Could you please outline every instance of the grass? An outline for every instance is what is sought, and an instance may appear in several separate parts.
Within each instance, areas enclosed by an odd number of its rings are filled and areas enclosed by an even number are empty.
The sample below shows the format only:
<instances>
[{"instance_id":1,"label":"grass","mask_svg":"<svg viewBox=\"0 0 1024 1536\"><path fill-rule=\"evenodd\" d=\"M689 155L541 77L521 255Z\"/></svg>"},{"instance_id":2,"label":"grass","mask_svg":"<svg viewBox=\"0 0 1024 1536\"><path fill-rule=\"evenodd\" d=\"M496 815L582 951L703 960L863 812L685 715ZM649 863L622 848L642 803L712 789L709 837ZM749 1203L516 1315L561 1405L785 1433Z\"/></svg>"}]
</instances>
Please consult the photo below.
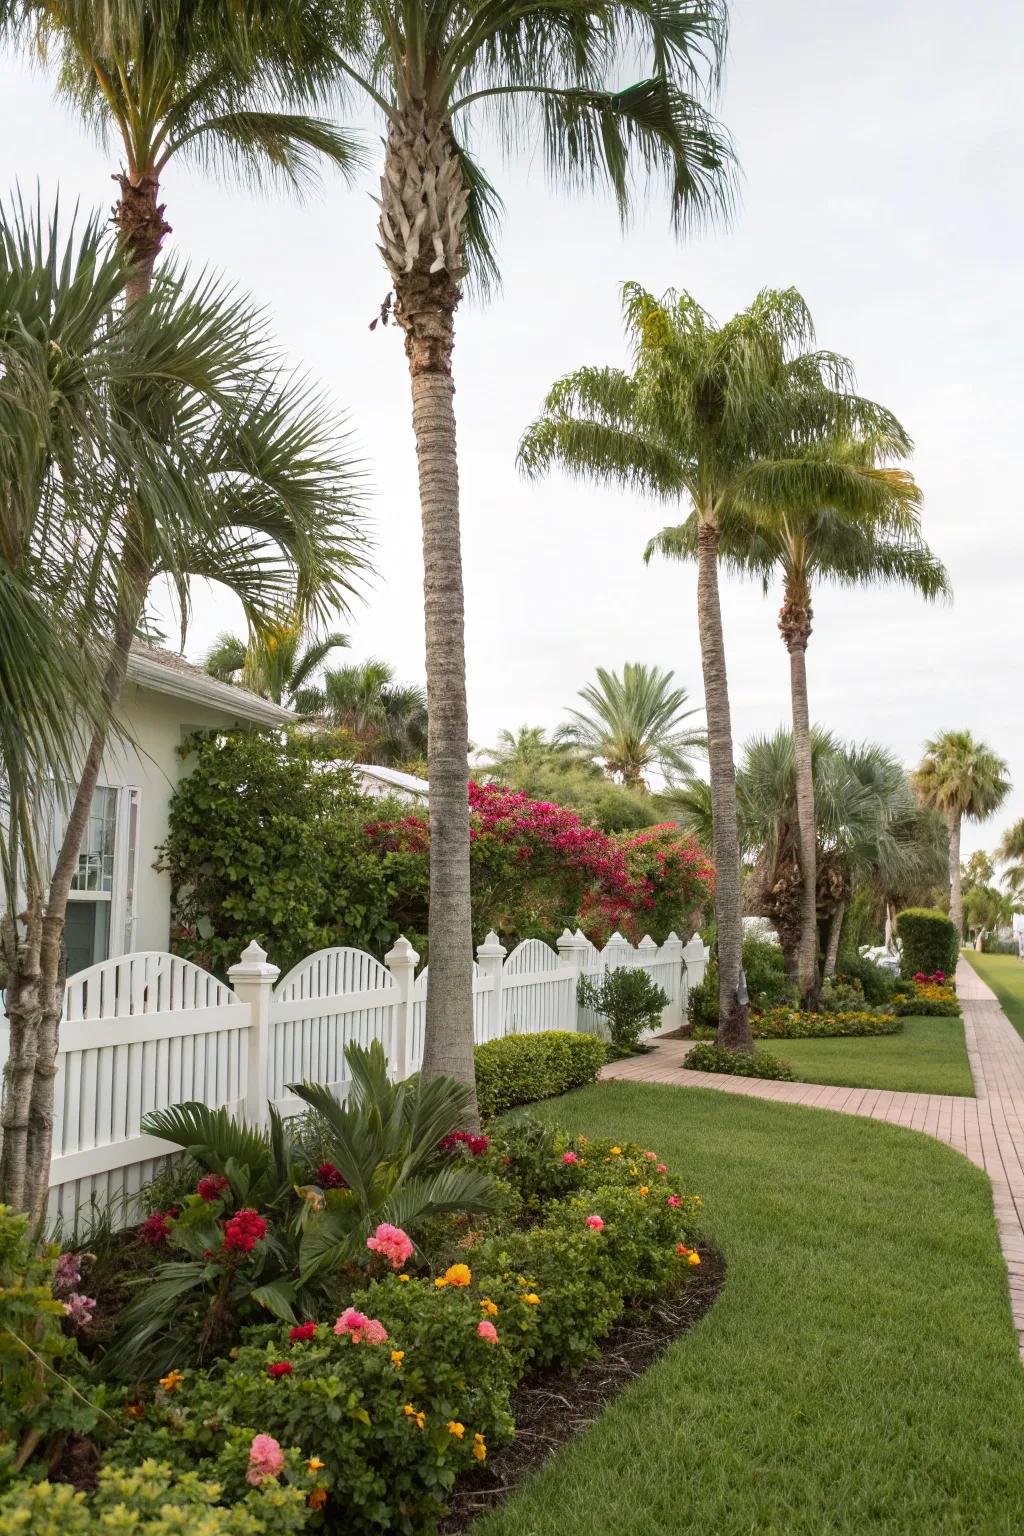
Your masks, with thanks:
<instances>
[{"instance_id":1,"label":"grass","mask_svg":"<svg viewBox=\"0 0 1024 1536\"><path fill-rule=\"evenodd\" d=\"M966 949L964 956L984 981L991 987L1008 1018L1020 1035L1024 1036L1024 963L1014 955L989 955Z\"/></svg>"},{"instance_id":2,"label":"grass","mask_svg":"<svg viewBox=\"0 0 1024 1536\"><path fill-rule=\"evenodd\" d=\"M608 1408L596 1425L528 1481L504 1507L472 1525L472 1536L593 1536L594 1532L650 1536L695 1532L718 1536L864 1536L1009 1536L1020 1531L1024 1506L1024 1383L986 1177L963 1158L929 1138L869 1120L697 1090L610 1081L541 1107L543 1117L589 1135L634 1136L682 1172L684 1185L704 1196L707 1232L725 1252L728 1268L723 1294L704 1320Z\"/></svg>"},{"instance_id":3,"label":"grass","mask_svg":"<svg viewBox=\"0 0 1024 1536\"><path fill-rule=\"evenodd\" d=\"M853 1038L777 1040L758 1042L791 1065L799 1081L939 1094L974 1096L973 1082L967 1057L962 1020L958 1018L929 1018L907 1017L902 1032L891 1036ZM1024 993L1021 1008L1024 1015Z\"/></svg>"}]
</instances>

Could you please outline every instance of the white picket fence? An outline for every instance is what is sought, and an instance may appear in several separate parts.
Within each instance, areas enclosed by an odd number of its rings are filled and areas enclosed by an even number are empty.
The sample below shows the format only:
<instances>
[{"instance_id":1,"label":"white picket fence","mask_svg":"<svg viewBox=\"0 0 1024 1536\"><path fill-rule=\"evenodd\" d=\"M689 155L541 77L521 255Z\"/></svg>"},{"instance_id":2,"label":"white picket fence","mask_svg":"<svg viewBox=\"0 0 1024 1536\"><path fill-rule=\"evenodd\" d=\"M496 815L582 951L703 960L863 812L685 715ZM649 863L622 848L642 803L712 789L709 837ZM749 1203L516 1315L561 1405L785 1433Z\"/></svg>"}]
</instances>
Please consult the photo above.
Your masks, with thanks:
<instances>
[{"instance_id":1,"label":"white picket fence","mask_svg":"<svg viewBox=\"0 0 1024 1536\"><path fill-rule=\"evenodd\" d=\"M419 955L402 937L382 962L355 948L324 949L302 961L283 977L258 944L252 942L229 972L230 987L188 961L163 953L134 953L91 967L68 980L60 1032L49 1214L72 1224L78 1212L96 1203L122 1213L174 1148L142 1131L143 1115L191 1099L265 1125L269 1100L287 1115L302 1107L286 1086L299 1080L323 1083L342 1099L347 1091L345 1049L350 1042L381 1041L396 1079L413 1074L422 1060L429 968L416 974ZM668 996L660 1030L677 1028L685 1016L688 988L702 979L708 954L697 935L686 946L674 933L659 947L648 937L635 947L616 933L601 952L580 933L564 932L556 948L532 938L508 953L493 932L478 948L473 977L474 1036L477 1043L509 1034L561 1029L598 1032L599 1021L576 1003L577 980L626 966L647 970ZM0 1041L0 1065L6 1057L6 1028Z\"/></svg>"}]
</instances>

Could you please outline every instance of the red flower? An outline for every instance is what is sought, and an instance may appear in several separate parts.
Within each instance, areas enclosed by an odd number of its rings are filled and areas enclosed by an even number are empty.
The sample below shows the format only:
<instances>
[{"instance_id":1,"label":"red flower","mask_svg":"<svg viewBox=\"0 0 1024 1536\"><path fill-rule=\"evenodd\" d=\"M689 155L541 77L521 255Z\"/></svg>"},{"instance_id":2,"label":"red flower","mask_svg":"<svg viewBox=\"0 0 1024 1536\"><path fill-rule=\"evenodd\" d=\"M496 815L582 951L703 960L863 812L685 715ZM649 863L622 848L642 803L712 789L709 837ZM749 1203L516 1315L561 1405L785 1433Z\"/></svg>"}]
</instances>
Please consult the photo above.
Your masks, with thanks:
<instances>
[{"instance_id":1,"label":"red flower","mask_svg":"<svg viewBox=\"0 0 1024 1536\"><path fill-rule=\"evenodd\" d=\"M205 1202L212 1202L218 1199L223 1192L229 1187L229 1181L225 1176L215 1173L210 1173L201 1178L197 1183L196 1191Z\"/></svg>"},{"instance_id":2,"label":"red flower","mask_svg":"<svg viewBox=\"0 0 1024 1536\"><path fill-rule=\"evenodd\" d=\"M254 1209L242 1209L224 1223L224 1247L229 1250L246 1253L251 1252L256 1241L263 1239L266 1233L266 1222Z\"/></svg>"},{"instance_id":3,"label":"red flower","mask_svg":"<svg viewBox=\"0 0 1024 1536\"><path fill-rule=\"evenodd\" d=\"M301 1342L310 1340L316 1335L317 1324L311 1321L291 1328L289 1335L289 1339L293 1342Z\"/></svg>"},{"instance_id":4,"label":"red flower","mask_svg":"<svg viewBox=\"0 0 1024 1536\"><path fill-rule=\"evenodd\" d=\"M290 1375L293 1370L293 1364L287 1360L268 1364L267 1370L270 1377L276 1379Z\"/></svg>"},{"instance_id":5,"label":"red flower","mask_svg":"<svg viewBox=\"0 0 1024 1536\"><path fill-rule=\"evenodd\" d=\"M337 1168L331 1162L324 1162L317 1170L317 1178L322 1189L349 1188L347 1181Z\"/></svg>"},{"instance_id":6,"label":"red flower","mask_svg":"<svg viewBox=\"0 0 1024 1536\"><path fill-rule=\"evenodd\" d=\"M475 1136L470 1133L462 1131L455 1131L445 1136L439 1144L439 1150L443 1152L453 1152L460 1146L464 1146L471 1155L475 1157L480 1156L487 1151L489 1144L489 1138L485 1136Z\"/></svg>"},{"instance_id":7,"label":"red flower","mask_svg":"<svg viewBox=\"0 0 1024 1536\"><path fill-rule=\"evenodd\" d=\"M153 1211L139 1227L138 1234L142 1241L155 1248L165 1243L169 1240L171 1233L169 1221L178 1214L177 1207L172 1207L164 1211Z\"/></svg>"}]
</instances>

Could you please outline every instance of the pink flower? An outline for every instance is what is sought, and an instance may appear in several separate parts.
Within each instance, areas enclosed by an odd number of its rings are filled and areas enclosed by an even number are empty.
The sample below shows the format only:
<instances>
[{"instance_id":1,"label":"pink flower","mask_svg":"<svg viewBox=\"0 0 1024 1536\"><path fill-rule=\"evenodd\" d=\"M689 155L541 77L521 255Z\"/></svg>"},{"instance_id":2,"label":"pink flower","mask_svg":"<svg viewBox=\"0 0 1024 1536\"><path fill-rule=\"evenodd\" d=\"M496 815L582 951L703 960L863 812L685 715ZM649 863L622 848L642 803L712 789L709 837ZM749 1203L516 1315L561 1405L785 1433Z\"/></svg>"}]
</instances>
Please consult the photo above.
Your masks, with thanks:
<instances>
[{"instance_id":1,"label":"pink flower","mask_svg":"<svg viewBox=\"0 0 1024 1536\"><path fill-rule=\"evenodd\" d=\"M285 1459L279 1442L270 1435L260 1434L254 1437L251 1443L249 1453L249 1464L246 1476L247 1483L258 1488L265 1479L276 1478L284 1468Z\"/></svg>"},{"instance_id":2,"label":"pink flower","mask_svg":"<svg viewBox=\"0 0 1024 1536\"><path fill-rule=\"evenodd\" d=\"M287 1361L282 1361L269 1364L267 1368L268 1375L273 1379L278 1379L292 1374L293 1370L293 1366L291 1362Z\"/></svg>"},{"instance_id":3,"label":"pink flower","mask_svg":"<svg viewBox=\"0 0 1024 1536\"><path fill-rule=\"evenodd\" d=\"M52 1291L55 1298L61 1299L71 1295L81 1280L82 1255L72 1252L65 1252L58 1256L52 1282Z\"/></svg>"},{"instance_id":4,"label":"pink flower","mask_svg":"<svg viewBox=\"0 0 1024 1536\"><path fill-rule=\"evenodd\" d=\"M251 1252L256 1241L262 1240L266 1233L266 1222L254 1209L242 1209L224 1223L224 1249L246 1253Z\"/></svg>"},{"instance_id":5,"label":"pink flower","mask_svg":"<svg viewBox=\"0 0 1024 1536\"><path fill-rule=\"evenodd\" d=\"M369 1344L379 1344L387 1341L389 1335L379 1320L369 1318L364 1314L349 1306L337 1320L334 1327L334 1333L339 1336L350 1336L354 1345L364 1341Z\"/></svg>"},{"instance_id":6,"label":"pink flower","mask_svg":"<svg viewBox=\"0 0 1024 1536\"><path fill-rule=\"evenodd\" d=\"M316 1333L317 1327L316 1323L312 1321L307 1321L306 1323L292 1327L289 1333L289 1338L291 1342L301 1342L308 1341L314 1338Z\"/></svg>"},{"instance_id":7,"label":"pink flower","mask_svg":"<svg viewBox=\"0 0 1024 1536\"><path fill-rule=\"evenodd\" d=\"M197 1183L196 1191L204 1202L212 1202L218 1199L229 1186L229 1180L223 1175L216 1173L210 1173L201 1178Z\"/></svg>"},{"instance_id":8,"label":"pink flower","mask_svg":"<svg viewBox=\"0 0 1024 1536\"><path fill-rule=\"evenodd\" d=\"M336 1166L329 1162L325 1162L318 1167L317 1174L321 1188L325 1189L348 1188L347 1182Z\"/></svg>"},{"instance_id":9,"label":"pink flower","mask_svg":"<svg viewBox=\"0 0 1024 1536\"><path fill-rule=\"evenodd\" d=\"M644 1156L646 1160L651 1161L657 1161L657 1155L652 1151L645 1151Z\"/></svg>"},{"instance_id":10,"label":"pink flower","mask_svg":"<svg viewBox=\"0 0 1024 1536\"><path fill-rule=\"evenodd\" d=\"M605 1224L600 1215L592 1214L586 1220L586 1225L591 1229L597 1232L601 1232L604 1228Z\"/></svg>"},{"instance_id":11,"label":"pink flower","mask_svg":"<svg viewBox=\"0 0 1024 1536\"><path fill-rule=\"evenodd\" d=\"M575 1165L578 1161L578 1157L576 1153L572 1151L567 1151L563 1154L562 1161L563 1165Z\"/></svg>"},{"instance_id":12,"label":"pink flower","mask_svg":"<svg viewBox=\"0 0 1024 1536\"><path fill-rule=\"evenodd\" d=\"M491 1343L496 1344L500 1341L494 1324L485 1318L478 1323L476 1331L479 1337Z\"/></svg>"},{"instance_id":13,"label":"pink flower","mask_svg":"<svg viewBox=\"0 0 1024 1536\"><path fill-rule=\"evenodd\" d=\"M369 1250L379 1253L388 1261L395 1270L400 1269L414 1252L414 1245L406 1233L400 1228L387 1223L378 1224L374 1235L366 1240L366 1245Z\"/></svg>"},{"instance_id":14,"label":"pink flower","mask_svg":"<svg viewBox=\"0 0 1024 1536\"><path fill-rule=\"evenodd\" d=\"M63 1304L65 1316L70 1320L76 1330L80 1330L88 1326L92 1319L92 1314L97 1304L96 1300L79 1293L73 1293Z\"/></svg>"},{"instance_id":15,"label":"pink flower","mask_svg":"<svg viewBox=\"0 0 1024 1536\"><path fill-rule=\"evenodd\" d=\"M439 1149L443 1152L453 1152L463 1145L474 1158L480 1156L487 1151L490 1139L486 1136L477 1136L464 1131L456 1131L450 1133L443 1138L439 1144Z\"/></svg>"},{"instance_id":16,"label":"pink flower","mask_svg":"<svg viewBox=\"0 0 1024 1536\"><path fill-rule=\"evenodd\" d=\"M657 1172L662 1174L666 1172L667 1170L666 1164L658 1162L657 1167Z\"/></svg>"},{"instance_id":17,"label":"pink flower","mask_svg":"<svg viewBox=\"0 0 1024 1536\"><path fill-rule=\"evenodd\" d=\"M673 1194L668 1197L667 1202L668 1206L672 1208L678 1208L681 1204L681 1197L677 1194Z\"/></svg>"},{"instance_id":18,"label":"pink flower","mask_svg":"<svg viewBox=\"0 0 1024 1536\"><path fill-rule=\"evenodd\" d=\"M171 1233L169 1222L177 1213L177 1209L172 1207L165 1211L154 1210L138 1228L138 1236L148 1245L155 1248L161 1246L169 1240Z\"/></svg>"}]
</instances>

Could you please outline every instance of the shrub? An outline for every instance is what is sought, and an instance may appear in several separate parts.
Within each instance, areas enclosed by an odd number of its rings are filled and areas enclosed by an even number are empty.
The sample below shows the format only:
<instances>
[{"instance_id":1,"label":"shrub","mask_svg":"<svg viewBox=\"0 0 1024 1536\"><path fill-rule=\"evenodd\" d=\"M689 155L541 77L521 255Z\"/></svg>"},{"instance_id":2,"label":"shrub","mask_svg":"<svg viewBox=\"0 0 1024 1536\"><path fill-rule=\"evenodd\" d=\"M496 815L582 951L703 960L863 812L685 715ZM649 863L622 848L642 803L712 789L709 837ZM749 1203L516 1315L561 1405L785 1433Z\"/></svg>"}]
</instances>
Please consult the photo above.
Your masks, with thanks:
<instances>
[{"instance_id":1,"label":"shrub","mask_svg":"<svg viewBox=\"0 0 1024 1536\"><path fill-rule=\"evenodd\" d=\"M606 974L597 987L588 977L580 977L577 989L577 1006L591 1009L604 1019L610 1037L609 1056L622 1057L636 1053L642 1049L640 1037L644 1030L654 1028L660 1021L661 1013L669 1000L663 989L655 983L646 971L627 967L619 967Z\"/></svg>"},{"instance_id":2,"label":"shrub","mask_svg":"<svg viewBox=\"0 0 1024 1536\"><path fill-rule=\"evenodd\" d=\"M954 986L944 980L940 981L933 977L923 977L919 981L916 977L909 981L910 992L899 995L894 1008L899 1016L960 1017L960 1010Z\"/></svg>"},{"instance_id":3,"label":"shrub","mask_svg":"<svg viewBox=\"0 0 1024 1536\"><path fill-rule=\"evenodd\" d=\"M478 1102L484 1117L496 1116L513 1107L560 1094L594 1081L607 1056L604 1042L595 1036L571 1031L545 1031L534 1034L506 1036L477 1046L474 1051Z\"/></svg>"},{"instance_id":4,"label":"shrub","mask_svg":"<svg viewBox=\"0 0 1024 1536\"><path fill-rule=\"evenodd\" d=\"M983 934L981 944L982 952L989 954L1008 955L1019 956L1019 946L1015 940L1002 938L992 934Z\"/></svg>"},{"instance_id":5,"label":"shrub","mask_svg":"<svg viewBox=\"0 0 1024 1536\"><path fill-rule=\"evenodd\" d=\"M851 980L859 982L865 1000L869 1005L876 1006L888 1003L892 999L895 979L890 973L866 957L853 953L845 953L838 960L835 981Z\"/></svg>"},{"instance_id":6,"label":"shrub","mask_svg":"<svg viewBox=\"0 0 1024 1536\"><path fill-rule=\"evenodd\" d=\"M21 1484L0 1500L0 1536L91 1536L101 1529L104 1536L282 1536L303 1530L313 1513L305 1486L282 1486L276 1478L267 1478L257 1487L247 1487L228 1508L221 1503L223 1489L218 1483L205 1481L194 1471L173 1472L170 1465L149 1460L132 1469L103 1468L95 1493L86 1496L64 1483ZM311 1489L314 1480L307 1473L305 1482Z\"/></svg>"},{"instance_id":7,"label":"shrub","mask_svg":"<svg viewBox=\"0 0 1024 1536\"><path fill-rule=\"evenodd\" d=\"M955 970L959 952L960 938L952 921L937 909L909 908L897 914L896 925L902 951L901 970L903 977L912 977L919 972L930 974L941 970L950 976Z\"/></svg>"},{"instance_id":8,"label":"shrub","mask_svg":"<svg viewBox=\"0 0 1024 1536\"><path fill-rule=\"evenodd\" d=\"M788 1063L766 1052L759 1051L752 1053L724 1048L711 1041L695 1045L687 1054L684 1064L688 1070L701 1071L780 1080L794 1080L794 1074Z\"/></svg>"},{"instance_id":9,"label":"shrub","mask_svg":"<svg viewBox=\"0 0 1024 1536\"><path fill-rule=\"evenodd\" d=\"M892 1035L901 1031L903 1026L894 1012L874 1011L863 1008L852 1010L825 1009L816 1013L791 1008L780 1009L751 1018L752 1029L755 1036L765 1038L824 1038Z\"/></svg>"},{"instance_id":10,"label":"shrub","mask_svg":"<svg viewBox=\"0 0 1024 1536\"><path fill-rule=\"evenodd\" d=\"M760 1009L772 1008L785 1002L792 991L785 974L784 958L779 944L749 934L742 942L742 959L751 1006ZM712 955L702 982L688 991L688 1019L695 1027L718 1028L718 994L719 978L716 958Z\"/></svg>"}]
</instances>

